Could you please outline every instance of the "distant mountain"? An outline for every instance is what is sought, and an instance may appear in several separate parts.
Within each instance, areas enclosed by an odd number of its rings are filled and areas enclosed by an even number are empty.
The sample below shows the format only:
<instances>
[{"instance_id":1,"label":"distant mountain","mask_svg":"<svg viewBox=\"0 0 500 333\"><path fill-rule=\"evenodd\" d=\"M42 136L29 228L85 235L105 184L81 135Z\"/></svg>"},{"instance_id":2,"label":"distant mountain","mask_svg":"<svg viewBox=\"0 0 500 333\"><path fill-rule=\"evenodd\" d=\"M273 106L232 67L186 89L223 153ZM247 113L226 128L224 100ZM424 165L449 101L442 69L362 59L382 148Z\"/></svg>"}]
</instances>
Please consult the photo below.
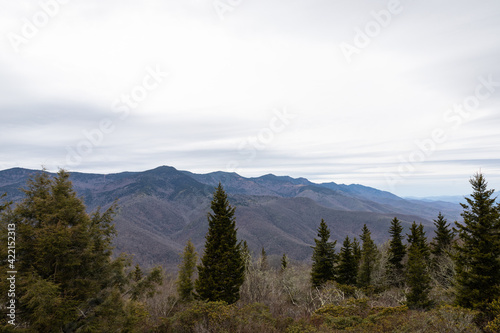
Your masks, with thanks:
<instances>
[{"instance_id":1,"label":"distant mountain","mask_svg":"<svg viewBox=\"0 0 500 333\"><path fill-rule=\"evenodd\" d=\"M408 197L405 199L412 200L418 200L428 202L437 202L439 201L444 202L448 202L457 204L462 203L466 203L465 196L433 196L429 197Z\"/></svg>"},{"instance_id":2,"label":"distant mountain","mask_svg":"<svg viewBox=\"0 0 500 333\"><path fill-rule=\"evenodd\" d=\"M229 196L230 203L236 207L236 215L239 238L247 241L251 249L256 252L264 247L269 255L281 255L285 252L291 259L308 260L312 253L311 247L321 218L325 219L332 231L332 238L341 242L346 235L353 237L359 236L363 223L368 225L376 242L381 243L388 239L387 232L391 219L397 216L407 228L412 221L422 222L426 227L428 235L432 236L432 221L441 211L450 222L460 218L460 206L452 203L402 199L391 193L360 185L347 185L331 183L317 184L302 178L281 177L270 174L254 178L245 178L235 173L217 172L206 174L196 174L186 171L179 171L172 167L164 166L142 172L126 172L106 175L100 174L71 173L71 179L77 192L82 197L90 212L99 206L108 207L118 199L119 210L115 220L118 234L115 244L117 251L133 254L136 261L147 266L159 263L173 270L180 259L179 255L188 239L192 240L200 254L204 244L204 239L208 226L206 218L215 186L221 182ZM29 176L41 171L16 168L0 171L0 193L7 192L9 200L18 201L23 197L20 188L25 187Z\"/></svg>"}]
</instances>

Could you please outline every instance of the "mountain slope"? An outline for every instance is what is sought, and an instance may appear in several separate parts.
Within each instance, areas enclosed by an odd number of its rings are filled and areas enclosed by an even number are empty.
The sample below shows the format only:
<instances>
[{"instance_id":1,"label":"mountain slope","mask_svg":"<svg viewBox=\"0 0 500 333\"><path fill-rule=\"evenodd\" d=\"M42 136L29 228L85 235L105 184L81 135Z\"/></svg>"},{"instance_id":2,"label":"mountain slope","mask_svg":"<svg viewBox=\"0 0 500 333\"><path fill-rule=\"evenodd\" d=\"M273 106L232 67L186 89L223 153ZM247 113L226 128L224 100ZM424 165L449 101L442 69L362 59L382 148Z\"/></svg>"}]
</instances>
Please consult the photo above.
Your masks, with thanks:
<instances>
[{"instance_id":1,"label":"mountain slope","mask_svg":"<svg viewBox=\"0 0 500 333\"><path fill-rule=\"evenodd\" d=\"M72 173L71 178L77 193L82 197L90 212L100 206L106 208L118 199L119 208L115 221L118 235L115 241L116 251L134 254L134 260L147 266L160 264L174 270L179 260L179 255L188 239L192 240L199 252L203 249L205 235L208 228L206 216L209 211L214 187L221 182L229 196L230 203L236 207L236 215L239 238L246 240L252 250L257 251L264 246L268 254L280 255L284 253L295 260L308 260L312 252L311 247L321 218L325 219L332 231L332 238L340 241L347 235L354 237L359 235L363 224L368 225L376 242L383 243L388 237L387 232L391 219L396 215L407 228L412 221L423 222L429 232L433 219L441 209L447 209L453 214L458 215L459 205L405 200L391 194L359 185L315 184L303 178L280 177L271 175L253 178L246 178L234 173L217 172L203 175L194 174L186 171L179 171L172 167L165 166L142 172L126 172L106 175L98 174ZM16 168L0 172L0 193L7 192L10 200L17 201L23 197L20 187L24 187L29 176L41 171Z\"/></svg>"}]
</instances>

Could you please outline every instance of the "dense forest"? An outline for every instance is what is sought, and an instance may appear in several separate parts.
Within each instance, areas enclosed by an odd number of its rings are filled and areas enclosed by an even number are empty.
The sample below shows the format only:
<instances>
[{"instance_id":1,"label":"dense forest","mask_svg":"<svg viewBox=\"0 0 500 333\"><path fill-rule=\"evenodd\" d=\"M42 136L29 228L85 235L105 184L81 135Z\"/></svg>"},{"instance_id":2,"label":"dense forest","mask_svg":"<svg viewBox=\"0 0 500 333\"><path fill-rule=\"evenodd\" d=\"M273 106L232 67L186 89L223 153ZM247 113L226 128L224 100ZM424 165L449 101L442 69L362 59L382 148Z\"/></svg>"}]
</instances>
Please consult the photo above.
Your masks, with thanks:
<instances>
[{"instance_id":1,"label":"dense forest","mask_svg":"<svg viewBox=\"0 0 500 333\"><path fill-rule=\"evenodd\" d=\"M113 239L117 235L112 221L118 204L88 214L82 200L76 196L67 172L62 170L52 178L46 172L35 175L28 181L22 201L14 205L4 196L1 205L0 286L2 313L0 328L3 332L341 332L500 332L500 208L482 173L470 178L472 193L463 205L462 222L451 223L437 211L433 238L427 235L422 224L413 223L406 233L397 217L392 220L388 233L389 241L378 245L372 240L369 226L363 225L358 237L332 241L328 221L318 221L317 237L311 240L313 252L311 264L290 261L285 252L280 258L268 257L264 248L257 254L251 253L245 241L238 238L235 213L221 183L215 190L208 218L208 232L203 253L198 254L190 240L186 244L177 273L168 272L161 267L145 270L133 263L133 256L113 253Z\"/></svg>"}]
</instances>

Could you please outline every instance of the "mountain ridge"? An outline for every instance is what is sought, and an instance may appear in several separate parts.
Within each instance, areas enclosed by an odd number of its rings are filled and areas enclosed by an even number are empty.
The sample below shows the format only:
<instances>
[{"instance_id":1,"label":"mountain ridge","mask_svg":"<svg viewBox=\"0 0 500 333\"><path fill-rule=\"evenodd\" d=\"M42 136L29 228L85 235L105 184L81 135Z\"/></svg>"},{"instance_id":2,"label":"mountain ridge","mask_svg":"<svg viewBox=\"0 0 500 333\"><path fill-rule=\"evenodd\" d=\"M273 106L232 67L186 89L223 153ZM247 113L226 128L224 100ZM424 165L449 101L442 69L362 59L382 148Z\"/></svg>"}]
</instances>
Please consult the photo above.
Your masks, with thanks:
<instances>
[{"instance_id":1,"label":"mountain ridge","mask_svg":"<svg viewBox=\"0 0 500 333\"><path fill-rule=\"evenodd\" d=\"M381 243L388 239L387 231L391 220L397 216L406 228L414 221L423 223L430 237L432 230L432 221L441 210L450 223L459 217L460 206L452 203L430 202L403 199L391 193L357 184L349 185L330 183L316 184L304 178L296 178L269 174L258 177L246 178L237 174L219 171L206 174L197 174L187 171L181 171L169 166L161 166L144 172L127 172L108 174L84 173L75 172L69 174L75 190L91 211L100 206L106 208L118 199L119 208L115 220L118 235L115 241L116 250L133 254L136 261L147 266L158 264L174 269L179 260L179 255L187 240L191 239L197 248L198 252L202 251L205 236L208 226L206 219L215 186L221 182L228 195L231 205L235 206L239 238L247 241L251 250L257 252L263 246L270 255L279 255L286 253L294 260L308 260L320 220L324 218L332 230L332 238L341 242L345 236L358 236L364 223L368 225L376 242ZM18 168L0 171L0 193L7 192L8 200L19 201L22 197L21 187L25 187L27 177L42 171Z\"/></svg>"}]
</instances>

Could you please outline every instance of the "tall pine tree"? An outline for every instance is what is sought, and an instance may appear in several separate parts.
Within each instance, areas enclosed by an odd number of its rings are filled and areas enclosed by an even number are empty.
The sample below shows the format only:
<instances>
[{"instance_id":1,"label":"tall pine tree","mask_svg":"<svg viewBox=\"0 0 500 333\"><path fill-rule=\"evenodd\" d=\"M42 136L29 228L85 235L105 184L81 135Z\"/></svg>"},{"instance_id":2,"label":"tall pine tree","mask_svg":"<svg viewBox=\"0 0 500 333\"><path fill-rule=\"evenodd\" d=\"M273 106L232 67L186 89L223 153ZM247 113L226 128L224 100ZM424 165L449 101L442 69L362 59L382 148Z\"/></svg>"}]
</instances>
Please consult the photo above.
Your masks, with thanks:
<instances>
[{"instance_id":1,"label":"tall pine tree","mask_svg":"<svg viewBox=\"0 0 500 333\"><path fill-rule=\"evenodd\" d=\"M371 237L371 233L365 223L362 230L362 234L360 238L362 242L361 256L360 265L358 273L358 285L361 287L369 287L371 284L371 279L372 275L377 259L378 255L378 251L376 246Z\"/></svg>"},{"instance_id":2,"label":"tall pine tree","mask_svg":"<svg viewBox=\"0 0 500 333\"><path fill-rule=\"evenodd\" d=\"M389 285L399 286L403 283L404 275L404 271L403 260L406 254L406 248L403 242L403 237L402 233L403 229L400 221L395 217L391 222L389 233L391 237L389 245L388 254L388 260L386 270L386 275Z\"/></svg>"},{"instance_id":3,"label":"tall pine tree","mask_svg":"<svg viewBox=\"0 0 500 333\"><path fill-rule=\"evenodd\" d=\"M355 285L357 276L357 261L353 249L353 244L350 240L347 235L340 250L339 257L338 271L337 282L341 284L350 285Z\"/></svg>"},{"instance_id":4,"label":"tall pine tree","mask_svg":"<svg viewBox=\"0 0 500 333\"><path fill-rule=\"evenodd\" d=\"M212 199L211 207L212 213L208 214L209 229L206 238L204 253L201 259L201 265L198 266L198 278L195 283L196 292L201 300L215 301L224 301L231 304L237 301L240 296L239 292L244 279L245 266L241 250L241 244L238 244L236 224L234 216L235 208L230 206L227 196L220 182Z\"/></svg>"},{"instance_id":5,"label":"tall pine tree","mask_svg":"<svg viewBox=\"0 0 500 333\"><path fill-rule=\"evenodd\" d=\"M179 271L177 281L177 288L180 299L184 301L188 301L192 300L193 296L194 285L193 280L193 275L195 272L197 259L197 255L194 244L189 239L183 251L182 257L183 257L182 263L179 266Z\"/></svg>"},{"instance_id":6,"label":"tall pine tree","mask_svg":"<svg viewBox=\"0 0 500 333\"><path fill-rule=\"evenodd\" d=\"M437 219L434 220L435 231L435 235L431 244L431 251L432 257L431 261L432 267L432 277L441 285L448 288L452 282L454 273L453 262L451 256L452 243L454 238L454 233L447 221L441 213L439 213Z\"/></svg>"},{"instance_id":7,"label":"tall pine tree","mask_svg":"<svg viewBox=\"0 0 500 333\"><path fill-rule=\"evenodd\" d=\"M319 287L329 280L335 280L335 268L336 258L335 251L336 241L332 242L329 241L330 237L330 231L324 220L322 218L317 235L319 239L314 239L316 245L313 247L311 279L312 285L314 287Z\"/></svg>"},{"instance_id":8,"label":"tall pine tree","mask_svg":"<svg viewBox=\"0 0 500 333\"><path fill-rule=\"evenodd\" d=\"M495 203L496 198L492 197L494 190L488 190L486 181L483 174L479 173L469 180L474 190L470 198L466 198L467 204L461 204L464 210L462 214L463 223L455 222L459 240L454 246L455 251L454 260L456 267L456 303L461 306L483 311L487 309L488 304L500 297L500 208Z\"/></svg>"},{"instance_id":9,"label":"tall pine tree","mask_svg":"<svg viewBox=\"0 0 500 333\"><path fill-rule=\"evenodd\" d=\"M439 257L443 255L446 255L446 251L450 249L454 236L453 230L449 226L448 222L440 212L439 213L437 219L433 220L435 228L436 228L435 232L435 236L431 244L431 252L435 257Z\"/></svg>"},{"instance_id":10,"label":"tall pine tree","mask_svg":"<svg viewBox=\"0 0 500 333\"><path fill-rule=\"evenodd\" d=\"M428 260L430 253L422 223L418 225L414 221L408 235L408 260L406 278L406 282L410 289L407 295L407 305L413 309L428 309L433 304L429 298L429 294L431 287L431 280L429 272L429 262Z\"/></svg>"}]
</instances>

